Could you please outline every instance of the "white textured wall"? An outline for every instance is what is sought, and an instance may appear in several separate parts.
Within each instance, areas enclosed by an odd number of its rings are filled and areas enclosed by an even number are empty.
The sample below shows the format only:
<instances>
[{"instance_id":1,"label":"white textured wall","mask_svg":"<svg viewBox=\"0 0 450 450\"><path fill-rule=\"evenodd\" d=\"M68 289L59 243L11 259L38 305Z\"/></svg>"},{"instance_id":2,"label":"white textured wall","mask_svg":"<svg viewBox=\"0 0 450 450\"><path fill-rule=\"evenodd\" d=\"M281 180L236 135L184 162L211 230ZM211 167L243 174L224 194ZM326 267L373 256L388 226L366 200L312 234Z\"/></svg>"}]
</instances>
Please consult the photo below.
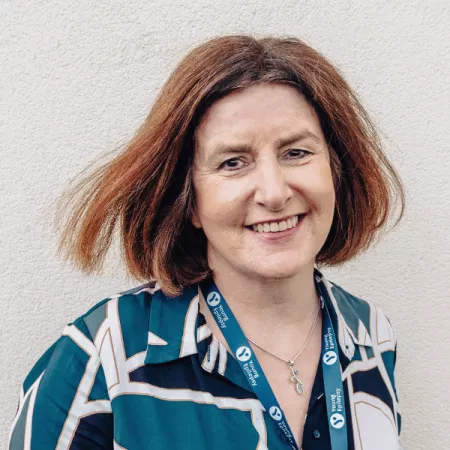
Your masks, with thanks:
<instances>
[{"instance_id":1,"label":"white textured wall","mask_svg":"<svg viewBox=\"0 0 450 450\"><path fill-rule=\"evenodd\" d=\"M213 35L242 32L261 34L291 34L302 37L336 63L354 86L383 133L387 152L402 176L407 190L407 214L401 225L379 245L348 266L324 273L353 293L380 304L393 323L399 337L398 378L404 421L403 435L407 449L449 449L449 353L450 191L447 174L450 167L450 86L450 6L447 0L374 0L362 2L347 0L275 0L271 2L248 0L152 1L148 0L48 1L0 0L0 189L1 295L0 448L4 443L16 408L20 383L40 354L58 337L64 325L107 296L137 284L126 279L120 264L112 257L104 276L90 279L74 271L55 256L56 238L49 221L53 202L74 175L101 153L126 142L144 118L156 93L174 66L191 46Z\"/></svg>"}]
</instances>

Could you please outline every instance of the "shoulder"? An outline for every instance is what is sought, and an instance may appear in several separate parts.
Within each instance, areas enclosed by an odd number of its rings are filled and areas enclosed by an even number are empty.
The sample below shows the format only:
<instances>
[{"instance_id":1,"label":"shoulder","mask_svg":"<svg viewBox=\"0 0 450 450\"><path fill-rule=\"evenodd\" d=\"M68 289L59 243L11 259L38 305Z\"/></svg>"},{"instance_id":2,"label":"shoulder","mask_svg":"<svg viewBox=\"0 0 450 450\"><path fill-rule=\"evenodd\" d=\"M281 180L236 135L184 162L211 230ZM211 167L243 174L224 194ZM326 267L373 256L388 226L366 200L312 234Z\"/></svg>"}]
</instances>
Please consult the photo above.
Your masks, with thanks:
<instances>
[{"instance_id":1,"label":"shoulder","mask_svg":"<svg viewBox=\"0 0 450 450\"><path fill-rule=\"evenodd\" d=\"M128 347L137 346L144 349L147 343L149 310L153 293L159 289L158 285L153 282L137 286L129 290L112 295L97 302L86 312L65 325L59 338L50 345L44 353L40 355L23 381L22 390L22 396L26 395L29 390L39 384L44 375L48 378L50 373L59 370L62 366L65 372L79 360L85 365L85 360L99 360L100 352L106 349L105 340L118 336L122 346Z\"/></svg>"},{"instance_id":2,"label":"shoulder","mask_svg":"<svg viewBox=\"0 0 450 450\"><path fill-rule=\"evenodd\" d=\"M334 305L338 315L342 317L347 327L354 336L356 341L364 346L364 342L371 342L373 346L378 346L382 352L390 350L395 351L397 343L397 336L390 320L381 307L370 300L361 298L351 293L333 281L326 281L330 296ZM368 338L364 336L367 332Z\"/></svg>"},{"instance_id":3,"label":"shoulder","mask_svg":"<svg viewBox=\"0 0 450 450\"><path fill-rule=\"evenodd\" d=\"M401 412L398 398L396 378L397 337L390 321L381 308L370 300L359 298L334 282L325 281L332 305L336 312L339 345L348 359L343 362L343 377L353 386L358 385L358 390L352 390L349 394L349 399L355 415L354 429L370 424L370 427L378 429L381 436L393 436L391 441L398 440L401 430Z\"/></svg>"},{"instance_id":4,"label":"shoulder","mask_svg":"<svg viewBox=\"0 0 450 450\"><path fill-rule=\"evenodd\" d=\"M136 334L140 332L146 333L148 329L148 320L150 307L153 294L160 289L158 284L154 282L150 282L132 288L128 290L114 294L100 301L93 306L85 313L69 324L74 326L85 332L85 333L95 344L98 341L103 329L108 328L120 329L123 334L134 332L132 333Z\"/></svg>"},{"instance_id":5,"label":"shoulder","mask_svg":"<svg viewBox=\"0 0 450 450\"><path fill-rule=\"evenodd\" d=\"M85 313L66 326L58 339L42 354L26 376L21 388L17 410L13 422L9 439L9 449L34 448L59 448L58 444L79 448L91 448L92 444L91 436L96 435L96 448L110 448L113 437L112 407L110 397L110 388L120 382L127 369L126 364L129 354L138 351L144 353L148 339L148 314L152 295L156 288L155 284L149 283L101 300Z\"/></svg>"}]
</instances>

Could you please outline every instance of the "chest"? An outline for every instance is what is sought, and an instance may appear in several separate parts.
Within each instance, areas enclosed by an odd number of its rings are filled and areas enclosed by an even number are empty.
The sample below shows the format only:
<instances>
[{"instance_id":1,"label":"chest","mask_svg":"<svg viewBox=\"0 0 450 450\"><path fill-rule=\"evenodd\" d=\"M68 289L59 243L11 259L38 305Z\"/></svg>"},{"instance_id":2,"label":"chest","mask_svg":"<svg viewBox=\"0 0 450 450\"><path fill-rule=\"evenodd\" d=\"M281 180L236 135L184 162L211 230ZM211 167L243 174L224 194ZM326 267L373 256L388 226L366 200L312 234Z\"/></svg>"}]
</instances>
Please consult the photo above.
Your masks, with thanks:
<instances>
[{"instance_id":1,"label":"chest","mask_svg":"<svg viewBox=\"0 0 450 450\"><path fill-rule=\"evenodd\" d=\"M286 445L280 439L275 422L243 386L243 375L230 360L225 367L225 376L220 375L220 359L214 364L214 353L211 351L211 373L207 372L198 364L206 358L207 353L202 354L180 359L175 362L155 365L141 365L123 376L124 381L115 389L112 404L112 411L114 419L114 440L124 448L131 450L177 448L201 450L223 450L230 449L287 450ZM297 442L307 442L305 449L323 449L330 448L326 432L328 428L323 398L311 404L310 414L305 422L320 356L309 362L298 360L299 376L305 389L305 394L299 395L290 379L289 366L282 364L278 367L273 364L266 371L273 389L286 416ZM381 419L376 421L374 414L363 416L367 410L367 404L361 402L365 409L353 420L353 424L361 424L359 429L353 428L350 403L346 403L350 434L355 433L357 439L364 439L364 446L359 448L392 450L397 447L395 434L384 413L380 413ZM320 430L320 439L314 441L313 432ZM348 449L354 449L353 440L350 435ZM368 379L367 383L372 383L374 379ZM106 370L108 380L110 371Z\"/></svg>"},{"instance_id":2,"label":"chest","mask_svg":"<svg viewBox=\"0 0 450 450\"><path fill-rule=\"evenodd\" d=\"M315 346L295 361L294 367L291 368L288 364L281 361L276 362L272 361L264 361L266 367L264 370L274 393L278 401L286 416L289 425L298 443L302 443L305 422L310 402L319 362L320 358L320 347ZM304 390L301 395L298 390Z\"/></svg>"}]
</instances>

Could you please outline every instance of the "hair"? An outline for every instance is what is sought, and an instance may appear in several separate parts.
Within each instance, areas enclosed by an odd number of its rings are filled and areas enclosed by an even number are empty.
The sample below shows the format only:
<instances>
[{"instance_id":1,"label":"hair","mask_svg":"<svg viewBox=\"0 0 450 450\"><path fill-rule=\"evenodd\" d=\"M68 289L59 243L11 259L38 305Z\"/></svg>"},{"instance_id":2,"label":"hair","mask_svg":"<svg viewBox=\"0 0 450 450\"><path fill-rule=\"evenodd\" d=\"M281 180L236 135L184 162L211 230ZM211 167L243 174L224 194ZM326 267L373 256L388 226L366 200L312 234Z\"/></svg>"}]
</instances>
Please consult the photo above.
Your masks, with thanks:
<instances>
[{"instance_id":1,"label":"hair","mask_svg":"<svg viewBox=\"0 0 450 450\"><path fill-rule=\"evenodd\" d=\"M298 38L269 36L258 39L247 35L232 35L212 38L191 50L176 67L160 91L145 121L122 151L64 193L59 200L56 218L57 229L61 232L58 249L80 269L87 273L100 272L118 221L122 255L130 275L139 280L157 281L167 296L178 296L183 288L211 276L206 253L206 235L192 225L190 219L195 200L192 178L196 126L212 103L232 92L260 83L279 83L294 86L313 107L317 115L330 151L330 163L336 197L334 217L328 237L315 259L318 266L337 266L353 258L370 246L388 221L395 200L400 200L401 208L395 227L404 214L405 196L400 178L383 152L379 136L373 123L357 97L338 70L325 57ZM70 211L67 223L60 225L63 211Z\"/></svg>"}]
</instances>

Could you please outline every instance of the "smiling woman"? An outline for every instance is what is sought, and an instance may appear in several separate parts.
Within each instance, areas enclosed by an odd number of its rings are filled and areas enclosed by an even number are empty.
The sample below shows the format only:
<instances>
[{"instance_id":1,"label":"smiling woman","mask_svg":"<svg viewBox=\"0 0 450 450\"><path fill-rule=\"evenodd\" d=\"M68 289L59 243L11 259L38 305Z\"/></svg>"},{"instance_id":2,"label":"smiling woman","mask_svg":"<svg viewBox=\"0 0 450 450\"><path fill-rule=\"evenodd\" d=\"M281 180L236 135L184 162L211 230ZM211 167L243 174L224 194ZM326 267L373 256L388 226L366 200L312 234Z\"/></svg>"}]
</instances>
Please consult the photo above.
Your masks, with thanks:
<instances>
[{"instance_id":1,"label":"smiling woman","mask_svg":"<svg viewBox=\"0 0 450 450\"><path fill-rule=\"evenodd\" d=\"M332 224L335 207L335 194L328 147L317 116L305 97L294 86L264 82L233 93L215 102L204 116L196 131L196 149L193 165L193 183L196 200L192 215L192 225L203 230L208 240L208 266L218 274L223 272L237 280L242 277L269 279L294 277L305 267L313 267L316 256L325 243ZM263 230L255 232L249 227L258 223ZM217 151L217 142L221 143Z\"/></svg>"},{"instance_id":2,"label":"smiling woman","mask_svg":"<svg viewBox=\"0 0 450 450\"><path fill-rule=\"evenodd\" d=\"M326 58L299 39L238 35L213 38L192 50L180 63L163 87L144 124L123 152L82 180L62 197L57 222L62 231L59 250L85 272L100 270L117 225L129 274L146 283L101 301L66 327L61 337L41 357L25 379L10 437L10 449L167 449L331 449L393 450L399 448L401 419L395 380L396 336L388 320L375 304L358 298L324 277L319 267L341 265L366 250L384 228L397 199L404 210L404 195L401 181L384 154L372 122L344 78ZM63 211L70 213L63 224Z\"/></svg>"}]
</instances>

